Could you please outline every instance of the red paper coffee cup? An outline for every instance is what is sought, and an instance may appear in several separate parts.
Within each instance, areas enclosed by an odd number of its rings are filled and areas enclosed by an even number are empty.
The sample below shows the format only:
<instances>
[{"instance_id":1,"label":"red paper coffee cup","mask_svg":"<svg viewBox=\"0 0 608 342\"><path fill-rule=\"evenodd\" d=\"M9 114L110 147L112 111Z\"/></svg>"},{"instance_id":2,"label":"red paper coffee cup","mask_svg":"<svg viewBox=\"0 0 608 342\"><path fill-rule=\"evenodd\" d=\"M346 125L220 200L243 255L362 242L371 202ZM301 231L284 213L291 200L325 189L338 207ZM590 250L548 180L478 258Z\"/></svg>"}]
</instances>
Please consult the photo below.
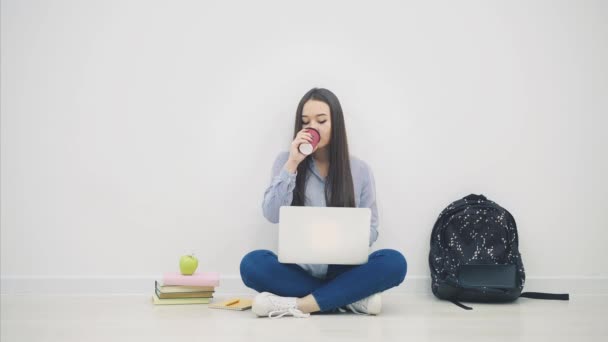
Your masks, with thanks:
<instances>
[{"instance_id":1,"label":"red paper coffee cup","mask_svg":"<svg viewBox=\"0 0 608 342\"><path fill-rule=\"evenodd\" d=\"M307 128L306 131L312 135L312 139L313 139L311 143L303 143L299 145L299 150L302 154L306 155L310 155L316 147L318 144L320 140L320 135L319 131L313 128Z\"/></svg>"}]
</instances>

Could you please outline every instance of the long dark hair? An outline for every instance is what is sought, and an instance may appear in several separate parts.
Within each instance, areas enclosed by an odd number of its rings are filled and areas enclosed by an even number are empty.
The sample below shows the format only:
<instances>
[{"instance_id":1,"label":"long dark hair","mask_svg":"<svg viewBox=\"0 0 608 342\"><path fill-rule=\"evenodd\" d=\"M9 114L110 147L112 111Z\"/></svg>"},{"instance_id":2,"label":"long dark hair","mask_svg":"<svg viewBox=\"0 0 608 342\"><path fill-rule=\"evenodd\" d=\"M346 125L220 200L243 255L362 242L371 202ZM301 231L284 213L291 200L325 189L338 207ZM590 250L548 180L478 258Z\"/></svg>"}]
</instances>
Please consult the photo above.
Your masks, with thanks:
<instances>
[{"instance_id":1,"label":"long dark hair","mask_svg":"<svg viewBox=\"0 0 608 342\"><path fill-rule=\"evenodd\" d=\"M355 200L353 182L350 165L350 160L344 118L342 108L338 99L335 94L328 90L323 88L313 88L304 95L300 101L296 112L294 134L294 138L302 128L302 113L304 105L307 101L312 100L322 101L328 105L330 109L331 123L331 137L329 147L329 168L325 186L326 207L355 207ZM293 197L292 206L304 206L305 191L309 167L313 161L311 155L300 163L297 170L296 186L293 192Z\"/></svg>"}]
</instances>

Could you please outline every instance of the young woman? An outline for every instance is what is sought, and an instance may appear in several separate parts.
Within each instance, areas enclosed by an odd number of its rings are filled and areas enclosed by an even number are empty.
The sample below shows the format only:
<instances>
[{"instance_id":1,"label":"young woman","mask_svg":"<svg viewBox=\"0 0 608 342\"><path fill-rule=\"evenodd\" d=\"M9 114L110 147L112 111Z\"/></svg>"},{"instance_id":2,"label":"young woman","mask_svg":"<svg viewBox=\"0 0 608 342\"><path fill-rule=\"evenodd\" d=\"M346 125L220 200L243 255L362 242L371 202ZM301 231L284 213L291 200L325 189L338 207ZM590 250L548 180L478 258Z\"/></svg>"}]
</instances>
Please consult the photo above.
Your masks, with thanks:
<instances>
[{"instance_id":1,"label":"young woman","mask_svg":"<svg viewBox=\"0 0 608 342\"><path fill-rule=\"evenodd\" d=\"M262 206L264 215L271 223L278 223L280 206L355 207L371 208L372 216L370 227L370 247L378 237L378 219L374 179L371 169L365 162L349 155L343 112L337 97L327 89L313 88L304 95L297 108L295 122L294 139L288 151L280 153L273 164L271 184L265 192ZM337 265L285 264L279 263L277 255L267 250L258 250L248 253L242 260L240 266L241 277L245 285L259 292L254 301L252 311L259 316L280 317L287 315L298 317L308 317L312 312L351 311L364 314L379 314L381 310L380 292L399 285L405 278L407 267L406 260L400 252L389 249L382 249L371 254L367 263L362 265ZM312 136L306 131L307 127L319 130L321 139L311 155L307 157L297 149L300 144L312 141Z\"/></svg>"}]
</instances>

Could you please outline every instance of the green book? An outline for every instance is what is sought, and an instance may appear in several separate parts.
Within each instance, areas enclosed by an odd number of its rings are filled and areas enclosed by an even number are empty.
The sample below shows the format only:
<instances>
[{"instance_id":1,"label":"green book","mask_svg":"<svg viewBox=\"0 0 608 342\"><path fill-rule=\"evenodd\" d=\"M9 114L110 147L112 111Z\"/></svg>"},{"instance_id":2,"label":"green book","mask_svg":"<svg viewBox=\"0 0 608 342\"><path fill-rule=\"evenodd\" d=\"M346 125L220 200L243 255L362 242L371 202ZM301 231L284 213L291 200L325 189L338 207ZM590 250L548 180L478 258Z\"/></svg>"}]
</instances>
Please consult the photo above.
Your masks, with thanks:
<instances>
[{"instance_id":1,"label":"green book","mask_svg":"<svg viewBox=\"0 0 608 342\"><path fill-rule=\"evenodd\" d=\"M180 298L160 299L155 293L152 298L155 305L161 305L184 304L208 304L211 302L212 298Z\"/></svg>"},{"instance_id":2,"label":"green book","mask_svg":"<svg viewBox=\"0 0 608 342\"><path fill-rule=\"evenodd\" d=\"M171 286L163 285L158 281L155 281L155 287L159 293L180 293L203 292L211 292L215 290L215 287L203 286L181 286L175 285Z\"/></svg>"}]
</instances>

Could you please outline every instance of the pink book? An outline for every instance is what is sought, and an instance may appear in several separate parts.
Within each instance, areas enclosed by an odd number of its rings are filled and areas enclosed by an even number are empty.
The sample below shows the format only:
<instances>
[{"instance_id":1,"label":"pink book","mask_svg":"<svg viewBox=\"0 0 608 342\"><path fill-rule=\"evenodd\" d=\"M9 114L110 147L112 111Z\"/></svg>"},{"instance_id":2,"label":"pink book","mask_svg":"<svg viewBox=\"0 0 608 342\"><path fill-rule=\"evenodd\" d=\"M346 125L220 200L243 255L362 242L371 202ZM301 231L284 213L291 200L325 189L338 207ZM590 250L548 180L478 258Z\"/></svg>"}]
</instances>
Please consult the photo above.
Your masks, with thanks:
<instances>
[{"instance_id":1,"label":"pink book","mask_svg":"<svg viewBox=\"0 0 608 342\"><path fill-rule=\"evenodd\" d=\"M195 286L206 286L215 287L219 286L219 273L215 272L209 272L199 273L197 272L192 275L183 275L178 272L169 272L164 274L163 275L163 285Z\"/></svg>"}]
</instances>

